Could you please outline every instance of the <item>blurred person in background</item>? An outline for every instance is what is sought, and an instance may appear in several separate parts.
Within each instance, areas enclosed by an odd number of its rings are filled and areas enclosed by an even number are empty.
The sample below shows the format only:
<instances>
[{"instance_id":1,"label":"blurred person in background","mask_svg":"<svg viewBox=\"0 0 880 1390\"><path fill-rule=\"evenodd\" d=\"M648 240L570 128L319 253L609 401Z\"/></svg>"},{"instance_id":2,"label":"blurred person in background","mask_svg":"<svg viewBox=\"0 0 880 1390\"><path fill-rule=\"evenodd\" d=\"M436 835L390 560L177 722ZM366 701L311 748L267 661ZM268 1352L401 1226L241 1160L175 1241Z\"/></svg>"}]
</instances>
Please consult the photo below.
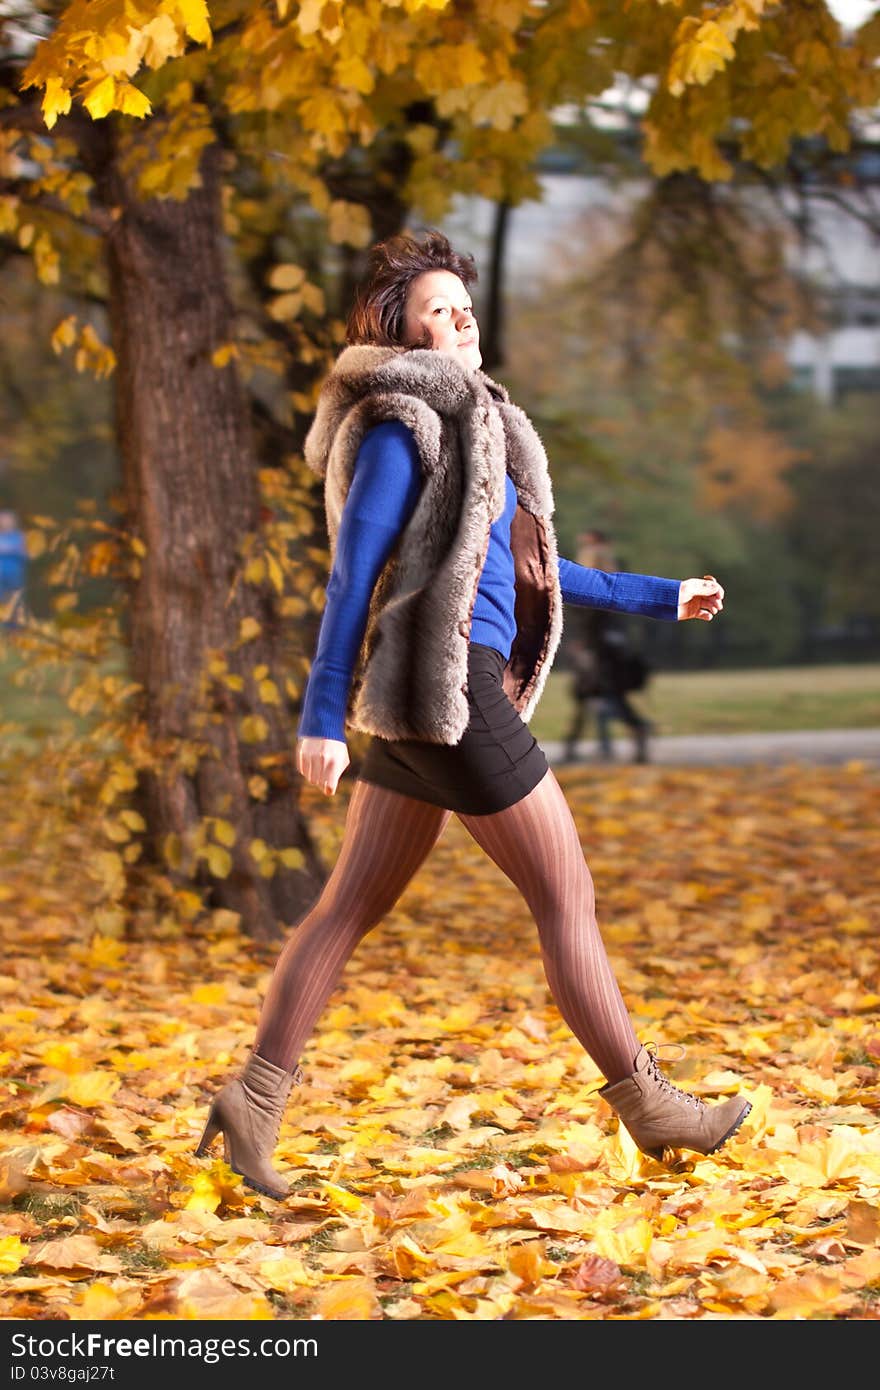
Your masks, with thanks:
<instances>
[{"instance_id":1,"label":"blurred person in background","mask_svg":"<svg viewBox=\"0 0 880 1390\"><path fill-rule=\"evenodd\" d=\"M569 763L577 758L577 745L591 716L595 719L599 760L612 761L614 754L612 725L620 722L631 732L634 742L633 761L643 764L649 760L648 740L653 726L633 705L628 696L646 687L650 674L646 660L634 647L625 621L616 612L590 607L575 607L565 623L573 670L571 693L574 706L571 723L564 740L564 757ZM619 569L611 542L605 531L595 528L578 537L577 559L580 564L612 573Z\"/></svg>"},{"instance_id":2,"label":"blurred person in background","mask_svg":"<svg viewBox=\"0 0 880 1390\"><path fill-rule=\"evenodd\" d=\"M25 595L28 555L25 535L21 527L16 512L10 509L0 509L0 621L5 628L20 627L24 617Z\"/></svg>"}]
</instances>

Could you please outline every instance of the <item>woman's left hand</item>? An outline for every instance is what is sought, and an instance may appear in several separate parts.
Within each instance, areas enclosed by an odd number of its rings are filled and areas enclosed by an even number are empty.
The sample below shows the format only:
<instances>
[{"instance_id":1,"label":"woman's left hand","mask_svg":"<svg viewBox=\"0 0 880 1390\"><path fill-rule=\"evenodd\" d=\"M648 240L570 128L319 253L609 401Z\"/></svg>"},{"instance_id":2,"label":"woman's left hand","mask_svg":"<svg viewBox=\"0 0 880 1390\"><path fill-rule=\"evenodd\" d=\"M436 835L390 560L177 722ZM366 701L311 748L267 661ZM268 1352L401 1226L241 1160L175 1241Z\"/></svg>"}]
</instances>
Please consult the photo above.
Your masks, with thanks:
<instances>
[{"instance_id":1,"label":"woman's left hand","mask_svg":"<svg viewBox=\"0 0 880 1390\"><path fill-rule=\"evenodd\" d=\"M678 614L679 621L695 618L709 622L723 607L724 589L713 576L708 575L701 578L690 578L681 582L679 593Z\"/></svg>"}]
</instances>

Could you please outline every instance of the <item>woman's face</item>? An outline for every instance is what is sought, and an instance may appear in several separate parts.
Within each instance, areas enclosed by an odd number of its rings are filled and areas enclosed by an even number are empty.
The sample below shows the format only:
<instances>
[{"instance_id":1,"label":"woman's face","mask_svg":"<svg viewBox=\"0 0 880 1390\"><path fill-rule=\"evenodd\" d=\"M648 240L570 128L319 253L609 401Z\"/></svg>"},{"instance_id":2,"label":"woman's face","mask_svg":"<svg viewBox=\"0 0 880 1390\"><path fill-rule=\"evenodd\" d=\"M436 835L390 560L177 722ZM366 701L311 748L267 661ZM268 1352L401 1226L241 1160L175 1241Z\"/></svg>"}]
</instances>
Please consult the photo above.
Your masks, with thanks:
<instances>
[{"instance_id":1,"label":"woman's face","mask_svg":"<svg viewBox=\"0 0 880 1390\"><path fill-rule=\"evenodd\" d=\"M469 292L463 282L453 272L438 270L421 273L411 284L406 299L404 322L405 341L409 344L421 343L427 331L432 349L452 355L467 368L477 370L482 361L479 345L479 332Z\"/></svg>"}]
</instances>

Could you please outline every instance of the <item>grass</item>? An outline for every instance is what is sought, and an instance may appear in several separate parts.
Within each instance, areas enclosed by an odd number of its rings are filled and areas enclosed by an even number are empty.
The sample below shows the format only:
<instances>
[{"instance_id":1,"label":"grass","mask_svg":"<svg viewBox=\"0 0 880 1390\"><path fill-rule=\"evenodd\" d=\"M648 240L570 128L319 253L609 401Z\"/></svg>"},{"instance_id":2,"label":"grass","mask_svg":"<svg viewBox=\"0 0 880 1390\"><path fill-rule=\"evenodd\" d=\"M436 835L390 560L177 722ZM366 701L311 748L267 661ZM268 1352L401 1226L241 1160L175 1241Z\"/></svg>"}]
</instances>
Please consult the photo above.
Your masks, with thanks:
<instances>
[{"instance_id":1,"label":"grass","mask_svg":"<svg viewBox=\"0 0 880 1390\"><path fill-rule=\"evenodd\" d=\"M646 690L633 698L635 704L652 722L658 735L765 732L880 727L880 663L745 670L655 674ZM15 736L7 730L4 737L33 745L64 723L73 719L61 693L63 671L57 666L44 669L44 687L39 693L15 683L19 660L14 651L0 643L0 723L18 726ZM570 673L559 670L552 672L530 726L538 740L563 739L573 713ZM593 729L585 723L582 737L593 737Z\"/></svg>"},{"instance_id":2,"label":"grass","mask_svg":"<svg viewBox=\"0 0 880 1390\"><path fill-rule=\"evenodd\" d=\"M651 720L658 735L746 733L880 727L880 663L867 664L778 668L770 669L655 674L646 690L633 698L634 705ZM572 717L571 676L564 672L552 672L530 727L538 740L557 740L563 738ZM594 731L586 721L582 736L592 738Z\"/></svg>"},{"instance_id":3,"label":"grass","mask_svg":"<svg viewBox=\"0 0 880 1390\"><path fill-rule=\"evenodd\" d=\"M10 644L0 639L0 736L5 747L37 751L43 740L66 725L75 728L83 727L84 722L70 711L64 696L64 669L60 664L47 662L40 672L39 689L24 679L23 663Z\"/></svg>"}]
</instances>

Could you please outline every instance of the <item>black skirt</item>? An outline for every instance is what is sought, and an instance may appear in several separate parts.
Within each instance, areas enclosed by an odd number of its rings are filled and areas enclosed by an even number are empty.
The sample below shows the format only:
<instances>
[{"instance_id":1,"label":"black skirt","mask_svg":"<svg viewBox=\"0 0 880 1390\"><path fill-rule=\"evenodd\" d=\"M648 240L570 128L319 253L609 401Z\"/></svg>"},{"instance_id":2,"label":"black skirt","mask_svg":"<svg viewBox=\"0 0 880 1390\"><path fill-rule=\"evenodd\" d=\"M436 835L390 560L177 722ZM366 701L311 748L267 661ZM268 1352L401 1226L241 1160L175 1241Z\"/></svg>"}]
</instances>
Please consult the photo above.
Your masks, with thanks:
<instances>
[{"instance_id":1,"label":"black skirt","mask_svg":"<svg viewBox=\"0 0 880 1390\"><path fill-rule=\"evenodd\" d=\"M373 736L357 774L358 779L466 815L492 814L513 805L534 789L549 769L546 757L506 694L501 683L506 660L500 652L484 644L469 643L467 695L470 714L468 725L458 745L446 745L417 740L387 740Z\"/></svg>"}]
</instances>

